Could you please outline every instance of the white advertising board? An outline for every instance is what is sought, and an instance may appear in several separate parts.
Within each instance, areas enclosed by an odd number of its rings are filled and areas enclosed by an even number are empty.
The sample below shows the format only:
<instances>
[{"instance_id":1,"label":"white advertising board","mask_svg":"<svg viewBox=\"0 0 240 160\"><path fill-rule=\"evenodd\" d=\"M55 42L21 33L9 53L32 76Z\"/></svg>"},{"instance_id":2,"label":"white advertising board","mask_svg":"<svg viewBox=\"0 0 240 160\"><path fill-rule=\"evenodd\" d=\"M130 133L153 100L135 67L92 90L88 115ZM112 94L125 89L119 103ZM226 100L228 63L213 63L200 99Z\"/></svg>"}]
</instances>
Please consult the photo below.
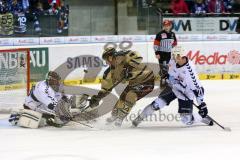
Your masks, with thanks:
<instances>
[{"instance_id":1,"label":"white advertising board","mask_svg":"<svg viewBox=\"0 0 240 160\"><path fill-rule=\"evenodd\" d=\"M238 73L240 73L240 42L228 42L222 41L224 42L184 42L180 43L185 49L187 56L194 62L199 73L210 74ZM101 61L101 56L105 43L99 43L95 44L89 44L70 46L53 47L49 47L49 66L52 71L65 62L70 67L67 69L71 70L80 69L86 67L86 65L94 66L94 64L99 67L103 67L99 75L102 76L103 71L107 68ZM145 63L154 63L157 65L154 67L158 67L158 63L155 57L151 42L136 42L132 44L131 49L139 52L142 56ZM75 71L70 76L75 79L79 77L79 73ZM99 57L99 59L87 58L93 56ZM86 60L84 61L84 55ZM57 61L55 60L57 56ZM75 58L80 57L82 58Z\"/></svg>"},{"instance_id":2,"label":"white advertising board","mask_svg":"<svg viewBox=\"0 0 240 160\"><path fill-rule=\"evenodd\" d=\"M175 17L169 18L164 18L164 20L167 19L173 21L173 31L179 34L187 34L191 33L196 34L227 34L231 33L232 34L236 33L237 22L239 18L240 17L196 17L192 18L184 17Z\"/></svg>"},{"instance_id":3,"label":"white advertising board","mask_svg":"<svg viewBox=\"0 0 240 160\"><path fill-rule=\"evenodd\" d=\"M60 45L22 46L25 48L27 47L32 48L47 47L49 51L49 70L53 70L62 68L64 72L69 72L67 79L80 79L87 73L89 69L97 75L97 77L102 77L103 73L107 66L101 59L102 53L104 48L108 42L104 43L75 44ZM236 74L240 75L240 41L197 41L195 42L179 42L179 45L182 45L185 49L186 54L195 64L197 69L200 74L229 74ZM154 70L158 71L158 62L155 56L153 49L153 42L134 42L129 45L123 45L123 43L114 43L118 50L122 46L132 46L129 48L124 48L138 51L143 58L143 62L146 63L151 64ZM5 47L0 47L3 49L10 48L9 45ZM219 79L224 78L220 76ZM110 44L114 44L113 42ZM239 76L236 78L240 78Z\"/></svg>"},{"instance_id":4,"label":"white advertising board","mask_svg":"<svg viewBox=\"0 0 240 160\"><path fill-rule=\"evenodd\" d=\"M91 44L100 43L104 43L111 42L115 43L128 42L153 42L155 38L156 35L111 35L107 36L79 36L57 37L45 37L35 38L31 37L11 38L0 38L0 46L14 46L29 45L27 46L36 45L52 45L73 44L86 44L93 43ZM185 34L191 32L184 32L184 34L176 34L177 40L180 42L186 42L207 41L240 41L240 34L189 34Z\"/></svg>"}]
</instances>

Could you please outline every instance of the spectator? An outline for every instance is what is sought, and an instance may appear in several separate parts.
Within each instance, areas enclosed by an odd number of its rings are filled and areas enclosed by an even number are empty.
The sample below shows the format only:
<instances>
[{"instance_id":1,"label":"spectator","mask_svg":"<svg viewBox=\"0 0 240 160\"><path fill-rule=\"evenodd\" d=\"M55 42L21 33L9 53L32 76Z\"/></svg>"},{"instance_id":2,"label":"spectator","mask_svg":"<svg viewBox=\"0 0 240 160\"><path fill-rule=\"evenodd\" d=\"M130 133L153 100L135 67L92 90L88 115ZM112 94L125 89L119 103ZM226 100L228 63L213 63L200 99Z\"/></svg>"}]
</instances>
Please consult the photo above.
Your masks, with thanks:
<instances>
[{"instance_id":1,"label":"spectator","mask_svg":"<svg viewBox=\"0 0 240 160\"><path fill-rule=\"evenodd\" d=\"M11 10L11 6L9 2L5 0L0 0L0 10L1 14L5 14L10 12Z\"/></svg>"},{"instance_id":2,"label":"spectator","mask_svg":"<svg viewBox=\"0 0 240 160\"><path fill-rule=\"evenodd\" d=\"M171 8L172 12L176 15L180 13L190 13L187 5L184 0L172 0L171 4Z\"/></svg>"},{"instance_id":3,"label":"spectator","mask_svg":"<svg viewBox=\"0 0 240 160\"><path fill-rule=\"evenodd\" d=\"M24 12L24 6L21 4L23 3L17 0L13 0L11 3L11 11L13 14L17 14L21 12Z\"/></svg>"},{"instance_id":4,"label":"spectator","mask_svg":"<svg viewBox=\"0 0 240 160\"><path fill-rule=\"evenodd\" d=\"M233 4L232 8L232 12L236 13L240 13L240 0L235 0L235 2Z\"/></svg>"},{"instance_id":5,"label":"spectator","mask_svg":"<svg viewBox=\"0 0 240 160\"><path fill-rule=\"evenodd\" d=\"M2 0L0 0L0 14L3 14L5 11L5 6Z\"/></svg>"},{"instance_id":6,"label":"spectator","mask_svg":"<svg viewBox=\"0 0 240 160\"><path fill-rule=\"evenodd\" d=\"M227 12L232 12L232 8L233 0L223 0L226 13Z\"/></svg>"},{"instance_id":7,"label":"spectator","mask_svg":"<svg viewBox=\"0 0 240 160\"><path fill-rule=\"evenodd\" d=\"M196 0L194 4L192 9L192 13L199 14L203 14L207 13L207 7L204 1L205 0Z\"/></svg>"},{"instance_id":8,"label":"spectator","mask_svg":"<svg viewBox=\"0 0 240 160\"><path fill-rule=\"evenodd\" d=\"M62 31L68 29L68 20L69 8L67 4L66 7L63 0L60 7L59 6L58 21L58 26L57 31L58 33L62 33Z\"/></svg>"},{"instance_id":9,"label":"spectator","mask_svg":"<svg viewBox=\"0 0 240 160\"><path fill-rule=\"evenodd\" d=\"M14 31L13 26L13 14L9 11L11 11L11 6L9 2L9 0L8 1L4 0L0 0L0 36L8 36L13 35Z\"/></svg>"},{"instance_id":10,"label":"spectator","mask_svg":"<svg viewBox=\"0 0 240 160\"><path fill-rule=\"evenodd\" d=\"M13 0L11 3L11 12L13 13L14 17L14 32L17 34L21 34L26 33L27 29L27 19L28 21L26 14L27 10L28 12L29 6L28 0Z\"/></svg>"},{"instance_id":11,"label":"spectator","mask_svg":"<svg viewBox=\"0 0 240 160\"><path fill-rule=\"evenodd\" d=\"M58 12L58 10L61 6L61 0L47 0L48 8L50 14L53 13L53 14L57 14ZM45 1L45 5L46 4L46 0L42 0Z\"/></svg>"},{"instance_id":12,"label":"spectator","mask_svg":"<svg viewBox=\"0 0 240 160\"><path fill-rule=\"evenodd\" d=\"M191 11L192 7L193 8L195 1L196 0L185 0L185 2L187 5L189 10Z\"/></svg>"},{"instance_id":13,"label":"spectator","mask_svg":"<svg viewBox=\"0 0 240 160\"><path fill-rule=\"evenodd\" d=\"M225 9L224 5L223 0L209 0L208 5L208 12L211 13L225 13Z\"/></svg>"}]
</instances>

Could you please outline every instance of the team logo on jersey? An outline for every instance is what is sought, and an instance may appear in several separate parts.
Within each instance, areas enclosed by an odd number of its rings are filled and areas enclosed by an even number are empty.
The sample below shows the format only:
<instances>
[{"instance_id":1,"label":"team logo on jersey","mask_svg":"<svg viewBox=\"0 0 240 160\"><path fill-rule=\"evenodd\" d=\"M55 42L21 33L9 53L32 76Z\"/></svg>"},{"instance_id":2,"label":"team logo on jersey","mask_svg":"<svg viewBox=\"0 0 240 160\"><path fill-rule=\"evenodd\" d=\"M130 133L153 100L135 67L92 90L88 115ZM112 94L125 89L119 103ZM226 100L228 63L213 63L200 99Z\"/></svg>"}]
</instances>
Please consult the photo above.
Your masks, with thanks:
<instances>
[{"instance_id":1,"label":"team logo on jersey","mask_svg":"<svg viewBox=\"0 0 240 160\"><path fill-rule=\"evenodd\" d=\"M167 38L167 34L166 33L162 33L161 36L163 38Z\"/></svg>"}]
</instances>

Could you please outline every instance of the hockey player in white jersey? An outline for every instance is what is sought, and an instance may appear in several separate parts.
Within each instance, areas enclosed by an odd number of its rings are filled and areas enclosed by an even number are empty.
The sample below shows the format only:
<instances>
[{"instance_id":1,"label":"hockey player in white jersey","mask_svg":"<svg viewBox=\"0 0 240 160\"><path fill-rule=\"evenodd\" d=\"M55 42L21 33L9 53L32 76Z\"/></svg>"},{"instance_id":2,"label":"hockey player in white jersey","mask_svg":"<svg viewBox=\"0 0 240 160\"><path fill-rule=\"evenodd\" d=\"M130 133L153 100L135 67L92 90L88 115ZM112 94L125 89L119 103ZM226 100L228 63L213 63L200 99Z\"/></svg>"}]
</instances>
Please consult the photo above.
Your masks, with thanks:
<instances>
[{"instance_id":1,"label":"hockey player in white jersey","mask_svg":"<svg viewBox=\"0 0 240 160\"><path fill-rule=\"evenodd\" d=\"M137 126L145 118L150 115L155 111L161 109L170 104L173 100L178 99L178 111L181 117L182 122L187 125L191 125L195 123L201 122L211 126L214 123L207 117L208 111L205 101L204 103L204 89L199 81L198 76L196 72L195 67L191 61L187 57L183 55L185 50L180 46L175 46L172 51L172 58L169 64L169 67L167 77L168 86L161 92L157 99L155 99L152 103L145 107L142 113L132 122L133 126ZM193 102L196 98L198 105L199 112L195 114L193 112Z\"/></svg>"},{"instance_id":2,"label":"hockey player in white jersey","mask_svg":"<svg viewBox=\"0 0 240 160\"><path fill-rule=\"evenodd\" d=\"M71 103L71 95L64 95L61 89L61 82L60 84L61 77L55 72L51 71L46 75L46 80L38 82L35 86L33 86L29 94L26 98L24 104L24 109L17 113L12 113L9 120L12 123L18 124L20 126L30 128L37 128L42 125L49 125L57 127L61 126L72 118L72 115L70 111Z\"/></svg>"}]
</instances>

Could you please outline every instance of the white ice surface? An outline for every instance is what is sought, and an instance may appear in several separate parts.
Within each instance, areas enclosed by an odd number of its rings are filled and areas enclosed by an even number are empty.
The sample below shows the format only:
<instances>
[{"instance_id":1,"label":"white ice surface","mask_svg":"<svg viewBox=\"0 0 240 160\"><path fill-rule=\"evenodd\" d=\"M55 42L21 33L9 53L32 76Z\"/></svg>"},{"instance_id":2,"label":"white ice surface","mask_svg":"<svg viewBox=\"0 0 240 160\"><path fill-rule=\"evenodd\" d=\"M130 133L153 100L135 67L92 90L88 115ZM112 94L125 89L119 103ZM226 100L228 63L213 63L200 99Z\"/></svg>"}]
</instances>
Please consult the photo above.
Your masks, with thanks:
<instances>
[{"instance_id":1,"label":"white ice surface","mask_svg":"<svg viewBox=\"0 0 240 160\"><path fill-rule=\"evenodd\" d=\"M19 89L15 90L10 90L4 91L0 91L0 108L1 112L3 110L8 110L22 107L22 103L24 102L24 98L25 98L27 91L26 93L26 89Z\"/></svg>"},{"instance_id":2,"label":"white ice surface","mask_svg":"<svg viewBox=\"0 0 240 160\"><path fill-rule=\"evenodd\" d=\"M191 127L187 127L176 121L144 122L137 128L130 128L130 122L125 121L122 129L116 129L110 130L103 126L103 122L105 117L101 118L95 125L97 129L91 130L76 124L73 126L69 126L59 129L54 128L30 129L26 129L10 126L5 118L9 115L1 115L0 126L0 159L3 160L134 160L191 160L237 160L240 156L240 80L222 81L202 81L206 91L206 99L209 109L209 114L219 122L226 126L231 127L232 132L225 132L216 125L212 127L197 125ZM151 102L153 98L149 98L140 100L135 107L132 112L133 113ZM168 107L162 110L162 113L169 114L175 114L177 111L177 103L175 102Z\"/></svg>"}]
</instances>

